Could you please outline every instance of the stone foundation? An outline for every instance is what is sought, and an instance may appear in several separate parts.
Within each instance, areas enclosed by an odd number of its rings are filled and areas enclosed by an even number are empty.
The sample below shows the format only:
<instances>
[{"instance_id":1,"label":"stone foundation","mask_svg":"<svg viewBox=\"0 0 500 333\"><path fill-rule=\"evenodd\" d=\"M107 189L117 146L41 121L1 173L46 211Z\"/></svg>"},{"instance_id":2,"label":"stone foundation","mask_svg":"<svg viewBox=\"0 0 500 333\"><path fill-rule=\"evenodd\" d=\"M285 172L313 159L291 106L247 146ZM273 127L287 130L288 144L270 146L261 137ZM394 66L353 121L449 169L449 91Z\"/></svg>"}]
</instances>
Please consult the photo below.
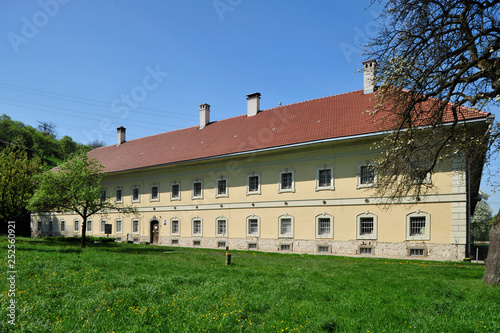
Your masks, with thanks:
<instances>
[{"instance_id":1,"label":"stone foundation","mask_svg":"<svg viewBox=\"0 0 500 333\"><path fill-rule=\"evenodd\" d=\"M160 237L159 245L171 246L190 247L213 248L215 249L228 247L233 250L248 250L268 252L299 253L331 255L371 257L402 259L415 259L449 261L462 261L465 257L465 244L437 244L425 242L407 242L395 243L359 240L344 241L322 240L273 239L257 238L220 238L172 237Z\"/></svg>"}]
</instances>

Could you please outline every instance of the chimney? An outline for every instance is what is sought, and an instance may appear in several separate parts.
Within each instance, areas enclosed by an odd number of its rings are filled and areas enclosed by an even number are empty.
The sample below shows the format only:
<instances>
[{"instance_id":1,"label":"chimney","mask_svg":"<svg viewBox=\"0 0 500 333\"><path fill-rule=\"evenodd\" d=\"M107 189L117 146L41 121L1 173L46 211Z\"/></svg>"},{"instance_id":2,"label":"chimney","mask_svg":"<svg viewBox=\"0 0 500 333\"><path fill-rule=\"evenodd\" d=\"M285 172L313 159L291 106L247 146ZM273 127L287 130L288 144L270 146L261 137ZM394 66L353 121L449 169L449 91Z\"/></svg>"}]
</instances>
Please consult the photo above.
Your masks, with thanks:
<instances>
[{"instance_id":1,"label":"chimney","mask_svg":"<svg viewBox=\"0 0 500 333\"><path fill-rule=\"evenodd\" d=\"M200 104L200 124L199 129L203 129L210 121L210 105L205 103L204 104Z\"/></svg>"},{"instance_id":2,"label":"chimney","mask_svg":"<svg viewBox=\"0 0 500 333\"><path fill-rule=\"evenodd\" d=\"M247 95L247 117L253 116L257 114L259 112L260 106L260 98L261 94L259 92Z\"/></svg>"},{"instance_id":3,"label":"chimney","mask_svg":"<svg viewBox=\"0 0 500 333\"><path fill-rule=\"evenodd\" d=\"M373 93L375 89L375 81L374 83L375 76L375 72L377 63L375 59L371 59L363 62L364 80L364 94Z\"/></svg>"},{"instance_id":4,"label":"chimney","mask_svg":"<svg viewBox=\"0 0 500 333\"><path fill-rule=\"evenodd\" d=\"M126 137L125 134L126 128L125 128L122 126L121 126L117 128L117 146L118 146L126 141Z\"/></svg>"}]
</instances>

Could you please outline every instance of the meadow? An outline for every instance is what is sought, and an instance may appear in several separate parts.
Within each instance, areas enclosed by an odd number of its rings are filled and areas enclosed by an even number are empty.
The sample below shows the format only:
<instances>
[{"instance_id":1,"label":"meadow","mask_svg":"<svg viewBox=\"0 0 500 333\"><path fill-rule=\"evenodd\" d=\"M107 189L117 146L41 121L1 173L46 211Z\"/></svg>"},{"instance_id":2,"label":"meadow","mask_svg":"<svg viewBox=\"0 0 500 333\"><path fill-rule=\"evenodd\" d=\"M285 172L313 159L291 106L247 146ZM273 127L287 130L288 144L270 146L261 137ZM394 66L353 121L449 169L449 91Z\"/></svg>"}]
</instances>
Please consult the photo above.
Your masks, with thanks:
<instances>
[{"instance_id":1,"label":"meadow","mask_svg":"<svg viewBox=\"0 0 500 333\"><path fill-rule=\"evenodd\" d=\"M320 332L500 332L500 288L486 285L481 281L484 270L484 265L467 262L439 262L253 252L232 251L232 265L225 266L225 250L182 248L117 243L92 244L82 251L77 243L50 242L25 238L16 238L16 325L8 324L8 293L7 238L3 236L0 240L2 259L0 275L2 285L0 302L1 332Z\"/></svg>"}]
</instances>

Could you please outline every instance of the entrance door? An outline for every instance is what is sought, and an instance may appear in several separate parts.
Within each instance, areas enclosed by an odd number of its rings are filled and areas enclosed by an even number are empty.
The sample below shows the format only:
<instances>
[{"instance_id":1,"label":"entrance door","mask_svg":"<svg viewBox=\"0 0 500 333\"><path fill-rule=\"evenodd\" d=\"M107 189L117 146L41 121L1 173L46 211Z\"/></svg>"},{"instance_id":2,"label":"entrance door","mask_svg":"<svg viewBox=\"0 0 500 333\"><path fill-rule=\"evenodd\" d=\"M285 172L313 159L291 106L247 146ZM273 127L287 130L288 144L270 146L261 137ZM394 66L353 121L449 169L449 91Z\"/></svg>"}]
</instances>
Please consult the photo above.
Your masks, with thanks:
<instances>
[{"instance_id":1,"label":"entrance door","mask_svg":"<svg viewBox=\"0 0 500 333\"><path fill-rule=\"evenodd\" d=\"M159 222L155 220L154 220L152 221L151 222L151 238L150 243L153 244L158 244L159 240Z\"/></svg>"}]
</instances>

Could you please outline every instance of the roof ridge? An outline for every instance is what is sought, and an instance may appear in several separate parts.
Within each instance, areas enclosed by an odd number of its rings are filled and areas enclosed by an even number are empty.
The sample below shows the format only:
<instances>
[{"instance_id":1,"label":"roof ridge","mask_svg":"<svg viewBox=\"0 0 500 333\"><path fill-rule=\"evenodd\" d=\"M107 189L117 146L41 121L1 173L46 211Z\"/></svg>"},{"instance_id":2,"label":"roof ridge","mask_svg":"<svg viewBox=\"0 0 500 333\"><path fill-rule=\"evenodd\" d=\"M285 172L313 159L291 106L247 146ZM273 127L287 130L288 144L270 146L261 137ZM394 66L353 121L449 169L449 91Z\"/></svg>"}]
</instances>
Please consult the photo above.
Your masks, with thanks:
<instances>
[{"instance_id":1,"label":"roof ridge","mask_svg":"<svg viewBox=\"0 0 500 333\"><path fill-rule=\"evenodd\" d=\"M304 101L288 104L276 106L275 107L263 110L261 111L267 111L282 107L291 106L299 104L311 102L329 98L336 97L344 95L351 94L357 92L363 91L363 89L359 89L361 90L357 90L349 92L348 92L332 95L316 98Z\"/></svg>"}]
</instances>

